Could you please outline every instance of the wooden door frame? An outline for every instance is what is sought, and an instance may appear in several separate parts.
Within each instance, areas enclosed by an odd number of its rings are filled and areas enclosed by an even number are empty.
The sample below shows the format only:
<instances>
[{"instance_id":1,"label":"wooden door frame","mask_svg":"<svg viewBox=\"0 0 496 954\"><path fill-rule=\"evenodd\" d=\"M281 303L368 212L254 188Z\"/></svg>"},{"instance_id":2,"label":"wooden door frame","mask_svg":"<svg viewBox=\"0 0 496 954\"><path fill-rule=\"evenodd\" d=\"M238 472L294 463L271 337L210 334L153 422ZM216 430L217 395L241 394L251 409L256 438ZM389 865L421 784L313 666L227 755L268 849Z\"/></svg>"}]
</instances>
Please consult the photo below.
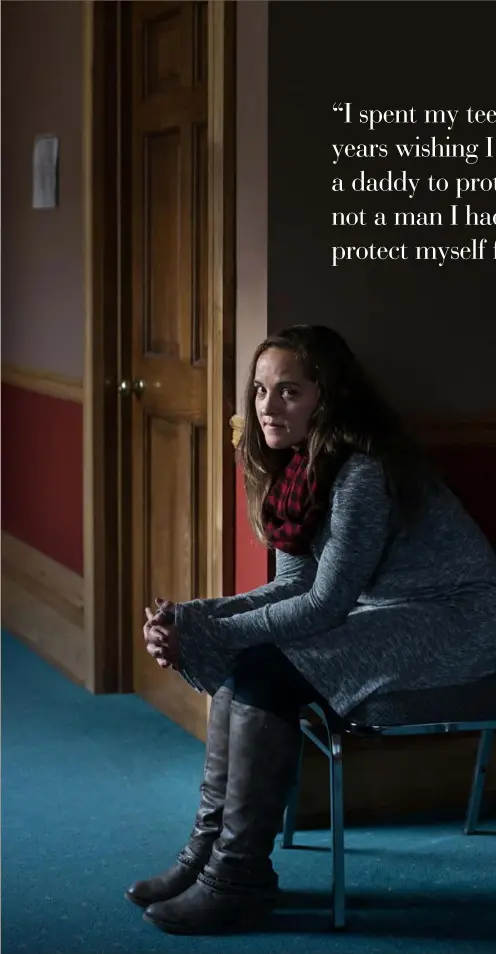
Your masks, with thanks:
<instances>
[{"instance_id":1,"label":"wooden door frame","mask_svg":"<svg viewBox=\"0 0 496 954\"><path fill-rule=\"evenodd\" d=\"M83 402L83 497L85 638L88 655L86 687L96 693L132 691L131 575L132 549L130 510L130 425L125 402L118 395L118 381L130 374L130 310L126 288L126 218L129 212L122 203L121 176L126 160L125 110L121 109L125 88L125 50L122 43L122 22L127 7L116 0L83 0L83 228L85 307ZM235 93L236 6L233 0L216 0L208 4L208 231L207 412L207 496L208 596L232 593L234 582L234 467L229 420L235 409Z\"/></svg>"}]
</instances>

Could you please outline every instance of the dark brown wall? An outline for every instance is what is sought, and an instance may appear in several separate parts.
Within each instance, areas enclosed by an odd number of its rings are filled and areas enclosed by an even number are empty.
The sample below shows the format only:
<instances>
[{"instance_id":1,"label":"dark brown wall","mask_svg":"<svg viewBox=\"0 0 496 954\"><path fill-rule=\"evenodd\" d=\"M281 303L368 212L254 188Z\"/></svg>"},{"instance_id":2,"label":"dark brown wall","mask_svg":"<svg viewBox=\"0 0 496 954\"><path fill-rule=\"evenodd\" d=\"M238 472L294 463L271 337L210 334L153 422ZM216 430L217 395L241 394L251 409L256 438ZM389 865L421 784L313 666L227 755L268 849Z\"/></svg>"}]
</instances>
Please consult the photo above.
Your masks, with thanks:
<instances>
[{"instance_id":1,"label":"dark brown wall","mask_svg":"<svg viewBox=\"0 0 496 954\"><path fill-rule=\"evenodd\" d=\"M398 244L464 244L470 231L449 229L395 230L375 227L331 229L332 210L444 209L452 200L423 193L417 200L348 192L341 195L331 193L332 176L357 174L362 166L371 177L384 175L388 168L402 169L401 160L347 161L333 167L332 142L412 141L404 126L380 126L372 136L364 126L343 124L339 113L332 112L333 101L351 101L362 108L449 107L477 106L494 109L494 57L492 48L495 22L494 4L285 2L269 4L268 330L296 322L327 323L343 333L381 381L384 389L402 411L438 417L484 416L496 412L496 381L493 358L496 353L495 261L437 264L417 262L357 262L331 267L331 245ZM431 163L415 162L406 167L411 175L496 175L496 160L474 165L436 160ZM496 192L467 198L472 207L496 211ZM453 141L472 140L474 130L458 123L451 133ZM446 129L420 126L414 131L423 139L434 132L443 137ZM478 135L496 134L495 125L481 128ZM478 234L496 240L496 228Z\"/></svg>"},{"instance_id":2,"label":"dark brown wall","mask_svg":"<svg viewBox=\"0 0 496 954\"><path fill-rule=\"evenodd\" d=\"M297 322L329 324L341 332L379 380L384 391L403 412L441 422L439 444L431 450L442 473L495 545L494 495L496 455L495 439L474 423L465 434L458 424L464 418L496 420L496 299L496 262L435 265L411 261L403 263L354 263L331 267L331 245L394 244L464 244L463 231L425 229L400 239L397 231L369 228L330 230L332 210L404 209L406 203L348 192L336 197L329 188L334 174L332 142L361 142L360 126L344 126L332 108L334 101L352 101L364 108L448 107L477 106L494 109L494 5L482 3L274 2L269 4L268 259L268 331ZM345 757L347 822L423 810L464 810L475 753L473 740L402 739L391 745L350 740ZM315 750L305 756L300 822L321 826L328 811L328 761ZM446 162L411 165L413 175L445 175ZM410 141L395 127L380 127L376 142ZM496 162L467 166L473 176L496 175ZM370 176L383 176L390 162L360 162ZM482 200L470 197L471 206L496 210L496 193L487 193ZM485 793L494 796L494 766ZM413 208L443 208L443 203L424 205L425 198ZM471 139L465 128L456 126L458 136ZM348 176L351 163L342 166Z\"/></svg>"}]
</instances>

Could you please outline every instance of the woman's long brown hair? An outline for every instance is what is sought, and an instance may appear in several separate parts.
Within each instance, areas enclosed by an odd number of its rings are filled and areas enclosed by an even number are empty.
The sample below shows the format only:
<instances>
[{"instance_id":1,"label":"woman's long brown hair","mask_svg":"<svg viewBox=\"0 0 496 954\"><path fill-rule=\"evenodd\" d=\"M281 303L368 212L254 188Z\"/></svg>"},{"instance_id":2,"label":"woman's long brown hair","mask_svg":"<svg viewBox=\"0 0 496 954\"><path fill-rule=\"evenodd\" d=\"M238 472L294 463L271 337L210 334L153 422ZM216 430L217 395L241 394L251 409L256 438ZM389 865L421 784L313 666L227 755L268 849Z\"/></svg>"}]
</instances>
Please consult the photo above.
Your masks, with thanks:
<instances>
[{"instance_id":1,"label":"woman's long brown hair","mask_svg":"<svg viewBox=\"0 0 496 954\"><path fill-rule=\"evenodd\" d=\"M397 502L398 513L407 521L416 513L420 502L422 481L431 479L431 475L419 449L396 414L368 378L343 338L335 331L325 326L296 325L268 337L257 348L252 360L245 398L245 424L239 447L239 454L242 462L249 518L256 535L261 542L267 544L262 517L263 503L269 488L287 462L291 452L276 451L268 447L256 415L254 382L258 359L268 348L282 348L292 352L302 363L305 376L318 384L320 393L319 404L311 419L307 441L309 456L309 471L314 473L320 486L324 482L330 492L333 480L342 463L355 451L378 458L382 463L390 496Z\"/></svg>"}]
</instances>

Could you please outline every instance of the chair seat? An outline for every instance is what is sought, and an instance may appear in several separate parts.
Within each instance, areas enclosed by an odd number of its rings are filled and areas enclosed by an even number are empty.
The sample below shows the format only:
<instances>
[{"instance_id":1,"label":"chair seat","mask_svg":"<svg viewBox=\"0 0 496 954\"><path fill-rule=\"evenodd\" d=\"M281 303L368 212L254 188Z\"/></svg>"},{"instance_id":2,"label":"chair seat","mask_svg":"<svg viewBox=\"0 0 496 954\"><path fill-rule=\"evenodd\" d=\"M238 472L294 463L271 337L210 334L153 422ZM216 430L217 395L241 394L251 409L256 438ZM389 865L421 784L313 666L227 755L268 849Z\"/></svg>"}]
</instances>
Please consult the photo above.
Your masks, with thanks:
<instances>
[{"instance_id":1,"label":"chair seat","mask_svg":"<svg viewBox=\"0 0 496 954\"><path fill-rule=\"evenodd\" d=\"M464 722L484 722L496 719L496 674L474 683L440 688L372 695L346 716L346 721L357 727L413 725Z\"/></svg>"}]
</instances>

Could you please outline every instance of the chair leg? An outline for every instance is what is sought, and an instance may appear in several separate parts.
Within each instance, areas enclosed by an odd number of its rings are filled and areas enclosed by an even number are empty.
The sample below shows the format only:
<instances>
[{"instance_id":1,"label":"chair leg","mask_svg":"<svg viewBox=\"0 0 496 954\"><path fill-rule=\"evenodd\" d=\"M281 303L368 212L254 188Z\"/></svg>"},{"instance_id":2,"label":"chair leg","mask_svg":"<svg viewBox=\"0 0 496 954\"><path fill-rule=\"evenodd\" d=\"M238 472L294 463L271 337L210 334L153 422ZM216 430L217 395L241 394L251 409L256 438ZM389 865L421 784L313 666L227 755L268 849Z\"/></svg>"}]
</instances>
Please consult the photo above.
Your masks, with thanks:
<instances>
[{"instance_id":1,"label":"chair leg","mask_svg":"<svg viewBox=\"0 0 496 954\"><path fill-rule=\"evenodd\" d=\"M491 752L494 733L490 728L481 732L469 801L464 832L468 835L475 833L479 821L479 817L487 769Z\"/></svg>"},{"instance_id":2,"label":"chair leg","mask_svg":"<svg viewBox=\"0 0 496 954\"><path fill-rule=\"evenodd\" d=\"M331 803L332 862L333 878L333 924L335 929L341 929L345 927L345 884L344 839L344 812L343 779L342 741L340 734L330 734L330 781Z\"/></svg>"},{"instance_id":3,"label":"chair leg","mask_svg":"<svg viewBox=\"0 0 496 954\"><path fill-rule=\"evenodd\" d=\"M281 848L289 848L293 846L293 841L299 797L303 754L303 733L302 736L302 742L296 777L294 782L284 814Z\"/></svg>"}]
</instances>

